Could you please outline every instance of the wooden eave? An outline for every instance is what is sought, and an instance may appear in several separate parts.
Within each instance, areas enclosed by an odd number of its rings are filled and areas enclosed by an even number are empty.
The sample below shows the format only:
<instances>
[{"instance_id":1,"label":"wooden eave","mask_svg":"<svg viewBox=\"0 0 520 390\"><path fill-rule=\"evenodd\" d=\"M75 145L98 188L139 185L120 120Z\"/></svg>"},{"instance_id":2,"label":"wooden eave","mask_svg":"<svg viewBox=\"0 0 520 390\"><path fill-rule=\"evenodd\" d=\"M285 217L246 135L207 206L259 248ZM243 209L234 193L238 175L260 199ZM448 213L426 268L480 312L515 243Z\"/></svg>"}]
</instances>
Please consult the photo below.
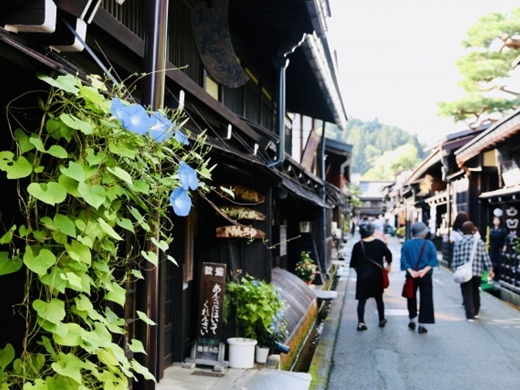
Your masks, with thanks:
<instances>
[{"instance_id":1,"label":"wooden eave","mask_svg":"<svg viewBox=\"0 0 520 390\"><path fill-rule=\"evenodd\" d=\"M460 148L455 152L456 160L459 167L462 167L469 160L481 153L494 148L498 145L519 132L520 132L520 108L511 114L487 129L472 140Z\"/></svg>"}]
</instances>

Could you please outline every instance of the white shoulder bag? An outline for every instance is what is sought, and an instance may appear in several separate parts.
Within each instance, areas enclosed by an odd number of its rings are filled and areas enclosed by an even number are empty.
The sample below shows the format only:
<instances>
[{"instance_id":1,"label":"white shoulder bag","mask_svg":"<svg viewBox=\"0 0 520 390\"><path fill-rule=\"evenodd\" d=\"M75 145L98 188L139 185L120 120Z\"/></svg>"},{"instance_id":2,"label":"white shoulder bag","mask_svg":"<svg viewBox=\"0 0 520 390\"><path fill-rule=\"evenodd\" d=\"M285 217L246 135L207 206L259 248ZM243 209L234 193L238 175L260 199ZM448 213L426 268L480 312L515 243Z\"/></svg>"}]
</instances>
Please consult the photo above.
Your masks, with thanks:
<instances>
[{"instance_id":1,"label":"white shoulder bag","mask_svg":"<svg viewBox=\"0 0 520 390\"><path fill-rule=\"evenodd\" d=\"M456 268L453 274L453 280L457 283L463 283L467 282L472 279L473 275L472 270L472 266L473 260L475 255L478 238L474 236L473 239L473 245L472 247L469 261Z\"/></svg>"}]
</instances>

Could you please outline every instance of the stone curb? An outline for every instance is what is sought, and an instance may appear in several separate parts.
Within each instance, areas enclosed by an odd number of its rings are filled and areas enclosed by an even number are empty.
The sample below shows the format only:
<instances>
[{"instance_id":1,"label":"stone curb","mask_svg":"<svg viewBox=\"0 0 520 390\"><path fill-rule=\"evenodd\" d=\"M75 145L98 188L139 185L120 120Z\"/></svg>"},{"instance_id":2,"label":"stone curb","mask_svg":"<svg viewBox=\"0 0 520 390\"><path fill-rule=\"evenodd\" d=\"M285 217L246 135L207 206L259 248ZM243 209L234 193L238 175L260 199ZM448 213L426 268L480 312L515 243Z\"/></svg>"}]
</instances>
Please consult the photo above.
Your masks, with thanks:
<instances>
[{"instance_id":1,"label":"stone curb","mask_svg":"<svg viewBox=\"0 0 520 390\"><path fill-rule=\"evenodd\" d=\"M333 300L330 307L326 318L324 322L323 329L308 372L312 375L312 381L310 387L311 390L326 390L328 385L329 376L333 362L333 355L343 307L350 270L347 260L345 260L343 266L338 267L338 271L336 275L339 279L335 290L338 294L337 298ZM344 251L344 258L347 259L349 257L348 251ZM350 248L350 245L345 246Z\"/></svg>"}]
</instances>

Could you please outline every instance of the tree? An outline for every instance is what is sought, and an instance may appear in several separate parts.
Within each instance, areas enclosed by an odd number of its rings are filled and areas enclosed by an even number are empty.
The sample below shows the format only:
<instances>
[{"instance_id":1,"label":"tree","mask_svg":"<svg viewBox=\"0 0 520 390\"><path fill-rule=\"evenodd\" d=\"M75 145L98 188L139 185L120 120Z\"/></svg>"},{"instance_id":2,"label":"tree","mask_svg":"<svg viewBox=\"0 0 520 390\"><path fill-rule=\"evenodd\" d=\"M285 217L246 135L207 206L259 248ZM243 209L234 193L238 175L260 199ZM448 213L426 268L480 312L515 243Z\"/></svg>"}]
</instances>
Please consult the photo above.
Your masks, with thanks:
<instances>
[{"instance_id":1,"label":"tree","mask_svg":"<svg viewBox=\"0 0 520 390\"><path fill-rule=\"evenodd\" d=\"M510 85L513 68L512 64L520 53L520 7L508 13L491 13L479 19L467 32L466 39L462 41L462 46L468 49L468 53L458 60L456 64L463 78L459 83L467 95L456 101L439 103L439 115L453 118L454 122L468 121L468 125L475 128L487 121L496 121L506 112L520 106L520 91L513 90Z\"/></svg>"},{"instance_id":2,"label":"tree","mask_svg":"<svg viewBox=\"0 0 520 390\"><path fill-rule=\"evenodd\" d=\"M331 139L353 145L353 153L352 172L356 173L365 174L385 152L397 150L400 146L409 144L414 146L417 159L421 159L425 157L424 152L424 147L420 144L416 134L412 135L398 127L381 124L377 119L367 122L352 117L348 122L346 131L342 132L336 128L326 129L326 136Z\"/></svg>"},{"instance_id":3,"label":"tree","mask_svg":"<svg viewBox=\"0 0 520 390\"><path fill-rule=\"evenodd\" d=\"M405 144L394 150L386 152L375 161L372 168L366 172L366 173L362 178L370 180L394 180L396 173L405 169L415 167L421 160L418 156L418 152L416 146L409 144Z\"/></svg>"}]
</instances>

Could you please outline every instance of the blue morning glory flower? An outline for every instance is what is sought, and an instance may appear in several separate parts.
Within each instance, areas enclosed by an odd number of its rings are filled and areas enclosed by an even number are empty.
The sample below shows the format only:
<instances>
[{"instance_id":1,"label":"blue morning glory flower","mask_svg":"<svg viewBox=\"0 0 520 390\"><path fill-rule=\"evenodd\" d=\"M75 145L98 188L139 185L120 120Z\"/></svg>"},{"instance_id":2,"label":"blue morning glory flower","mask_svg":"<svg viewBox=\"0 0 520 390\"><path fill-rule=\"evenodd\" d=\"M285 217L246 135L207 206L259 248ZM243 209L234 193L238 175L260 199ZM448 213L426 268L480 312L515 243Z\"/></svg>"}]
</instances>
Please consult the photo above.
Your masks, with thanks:
<instances>
[{"instance_id":1,"label":"blue morning glory flower","mask_svg":"<svg viewBox=\"0 0 520 390\"><path fill-rule=\"evenodd\" d=\"M121 114L125 106L124 105L122 102L122 100L118 98L114 98L111 102L111 106L110 110L112 114L116 117L121 120Z\"/></svg>"},{"instance_id":2,"label":"blue morning glory flower","mask_svg":"<svg viewBox=\"0 0 520 390\"><path fill-rule=\"evenodd\" d=\"M199 184L196 171L183 161L180 161L179 166L178 174L181 182L182 188L185 190L192 189L190 190L195 190L198 188Z\"/></svg>"},{"instance_id":3,"label":"blue morning glory flower","mask_svg":"<svg viewBox=\"0 0 520 390\"><path fill-rule=\"evenodd\" d=\"M188 215L190 211L192 203L191 199L187 192L183 188L179 187L179 188L174 189L170 196L170 203L173 208L174 212L177 216L184 217Z\"/></svg>"},{"instance_id":4,"label":"blue morning glory flower","mask_svg":"<svg viewBox=\"0 0 520 390\"><path fill-rule=\"evenodd\" d=\"M151 126L148 131L151 136L155 141L159 142L163 142L169 139L173 134L171 129L172 125L172 122L162 114L156 111L151 114Z\"/></svg>"},{"instance_id":5,"label":"blue morning glory flower","mask_svg":"<svg viewBox=\"0 0 520 390\"><path fill-rule=\"evenodd\" d=\"M151 120L149 115L146 111L141 105L136 104L132 104L122 108L118 112L120 116L115 116L121 121L122 125L126 130L143 135L147 133L151 125Z\"/></svg>"}]
</instances>

